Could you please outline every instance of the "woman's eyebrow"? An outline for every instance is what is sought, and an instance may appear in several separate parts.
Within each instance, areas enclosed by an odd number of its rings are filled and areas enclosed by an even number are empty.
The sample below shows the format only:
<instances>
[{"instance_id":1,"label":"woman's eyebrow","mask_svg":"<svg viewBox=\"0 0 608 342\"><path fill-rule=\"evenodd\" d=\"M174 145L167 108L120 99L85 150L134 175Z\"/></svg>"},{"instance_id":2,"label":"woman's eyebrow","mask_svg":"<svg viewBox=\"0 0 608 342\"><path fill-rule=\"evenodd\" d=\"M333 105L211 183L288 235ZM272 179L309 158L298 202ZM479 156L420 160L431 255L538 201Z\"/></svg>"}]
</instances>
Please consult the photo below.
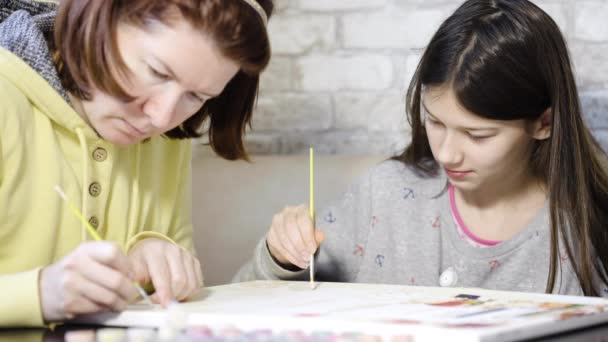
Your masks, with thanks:
<instances>
[{"instance_id":1,"label":"woman's eyebrow","mask_svg":"<svg viewBox=\"0 0 608 342\"><path fill-rule=\"evenodd\" d=\"M162 68L166 70L170 77L181 83L180 79L179 79L174 71L166 64L161 60L154 56L150 56L158 63L159 63ZM221 94L211 94L206 92L200 91L196 91L194 92L199 93L210 98L213 98L218 96Z\"/></svg>"}]
</instances>

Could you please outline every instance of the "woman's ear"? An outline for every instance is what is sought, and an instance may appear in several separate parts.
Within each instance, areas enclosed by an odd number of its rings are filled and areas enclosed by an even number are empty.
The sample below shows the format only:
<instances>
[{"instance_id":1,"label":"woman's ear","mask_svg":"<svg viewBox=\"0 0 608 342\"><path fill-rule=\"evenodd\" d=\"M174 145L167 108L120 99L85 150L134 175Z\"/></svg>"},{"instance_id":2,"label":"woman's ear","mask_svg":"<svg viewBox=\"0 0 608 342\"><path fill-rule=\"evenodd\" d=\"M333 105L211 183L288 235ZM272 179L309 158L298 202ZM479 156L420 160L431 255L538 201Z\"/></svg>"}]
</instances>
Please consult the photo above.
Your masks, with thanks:
<instances>
[{"instance_id":1,"label":"woman's ear","mask_svg":"<svg viewBox=\"0 0 608 342\"><path fill-rule=\"evenodd\" d=\"M535 139L539 140L543 140L548 139L551 135L551 130L552 126L553 116L552 108L550 107L544 111L543 114L532 123L531 132L531 136Z\"/></svg>"}]
</instances>

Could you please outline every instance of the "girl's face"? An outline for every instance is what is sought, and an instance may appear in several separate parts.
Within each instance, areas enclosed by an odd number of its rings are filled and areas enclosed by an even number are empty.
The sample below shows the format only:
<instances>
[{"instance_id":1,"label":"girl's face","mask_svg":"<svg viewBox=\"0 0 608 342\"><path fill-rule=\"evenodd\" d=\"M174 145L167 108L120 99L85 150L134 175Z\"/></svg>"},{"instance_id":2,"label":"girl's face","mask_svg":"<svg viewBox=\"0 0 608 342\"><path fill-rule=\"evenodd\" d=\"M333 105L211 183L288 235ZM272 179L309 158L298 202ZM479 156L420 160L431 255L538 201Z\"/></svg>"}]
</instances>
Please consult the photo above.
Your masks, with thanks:
<instances>
[{"instance_id":1,"label":"girl's face","mask_svg":"<svg viewBox=\"0 0 608 342\"><path fill-rule=\"evenodd\" d=\"M541 118L534 122L523 120L500 121L483 118L468 111L459 104L452 90L445 87L435 87L424 90L421 111L430 146L435 159L445 170L452 184L461 191L476 191L501 184L516 185L530 176L529 160L533 142L537 139L546 139L549 135L549 127L545 124L541 124Z\"/></svg>"},{"instance_id":2,"label":"girl's face","mask_svg":"<svg viewBox=\"0 0 608 342\"><path fill-rule=\"evenodd\" d=\"M198 111L206 101L220 94L240 68L235 62L223 56L211 40L199 31L191 27L184 19L170 26L155 22L145 29L126 24L118 25L117 38L118 48L131 75L118 80L125 91L134 97L134 101L126 102L95 89L91 90L92 100L74 104L76 109L102 138L119 146L131 145L147 138L162 134L178 126Z\"/></svg>"}]
</instances>

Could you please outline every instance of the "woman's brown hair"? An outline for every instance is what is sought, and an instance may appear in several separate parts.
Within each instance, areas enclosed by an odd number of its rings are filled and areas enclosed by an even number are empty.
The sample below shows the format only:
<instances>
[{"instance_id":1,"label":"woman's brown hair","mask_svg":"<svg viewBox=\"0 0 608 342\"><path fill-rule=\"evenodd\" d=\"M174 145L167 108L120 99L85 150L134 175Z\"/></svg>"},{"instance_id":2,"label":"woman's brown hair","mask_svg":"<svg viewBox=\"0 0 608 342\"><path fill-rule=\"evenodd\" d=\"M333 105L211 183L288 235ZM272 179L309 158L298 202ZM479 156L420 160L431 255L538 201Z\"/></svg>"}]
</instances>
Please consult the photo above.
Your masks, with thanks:
<instances>
[{"instance_id":1,"label":"woman's brown hair","mask_svg":"<svg viewBox=\"0 0 608 342\"><path fill-rule=\"evenodd\" d=\"M558 273L560 238L564 240L564 247L585 295L598 295L601 290L594 286L593 278L597 276L607 285L608 280L604 271L608 269L608 177L605 167L606 155L583 122L577 89L566 44L558 26L545 12L527 0L469 0L459 7L440 27L431 40L422 57L407 93L407 112L412 134L412 142L402 154L393 158L411 166L421 174L431 177L437 174L438 164L433 158L420 113L422 88L448 85L453 89L461 105L471 112L485 118L503 120L536 120L549 108L553 113L550 139L536 142L529 164L533 173L548 186L551 227L550 264L546 288L547 293L553 291Z\"/></svg>"},{"instance_id":2,"label":"woman's brown hair","mask_svg":"<svg viewBox=\"0 0 608 342\"><path fill-rule=\"evenodd\" d=\"M114 0L101 1L91 0L61 0L55 23L54 44L59 75L65 88L82 99L91 100L90 89L94 88L127 101L132 99L116 80L117 76L129 75L118 49L116 32L119 21L143 26L150 21L159 21L169 25L178 14L203 33L211 38L224 56L236 62L241 68L218 97L208 100L198 112L177 127L165 133L167 137L177 139L196 138L208 133L209 143L216 153L226 159L248 159L243 143L243 134L250 123L259 85L259 75L269 62L271 52L266 27L261 15L249 4L243 0L130 0L126 1ZM252 0L258 2L269 18L273 10L272 0ZM199 132L205 121L209 120L207 132Z\"/></svg>"}]
</instances>

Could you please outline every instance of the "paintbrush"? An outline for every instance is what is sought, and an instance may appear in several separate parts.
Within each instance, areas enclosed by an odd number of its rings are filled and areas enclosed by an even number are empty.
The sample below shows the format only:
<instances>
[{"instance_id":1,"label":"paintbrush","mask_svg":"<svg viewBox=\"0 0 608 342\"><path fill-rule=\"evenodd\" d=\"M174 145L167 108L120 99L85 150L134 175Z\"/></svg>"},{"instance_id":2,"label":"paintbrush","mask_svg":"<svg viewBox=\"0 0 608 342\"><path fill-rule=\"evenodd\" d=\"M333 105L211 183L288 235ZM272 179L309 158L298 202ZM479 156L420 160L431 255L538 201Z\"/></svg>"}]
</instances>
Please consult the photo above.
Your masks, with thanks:
<instances>
[{"instance_id":1,"label":"paintbrush","mask_svg":"<svg viewBox=\"0 0 608 342\"><path fill-rule=\"evenodd\" d=\"M67 204L70 209L81 221L85 226L92 237L97 241L104 241L101 237L97 232L91 225L77 208L73 205L59 185L55 185L55 190L59 195ZM148 295L138 282L133 282L133 283L141 296L148 305L153 306L153 303Z\"/></svg>"}]
</instances>

